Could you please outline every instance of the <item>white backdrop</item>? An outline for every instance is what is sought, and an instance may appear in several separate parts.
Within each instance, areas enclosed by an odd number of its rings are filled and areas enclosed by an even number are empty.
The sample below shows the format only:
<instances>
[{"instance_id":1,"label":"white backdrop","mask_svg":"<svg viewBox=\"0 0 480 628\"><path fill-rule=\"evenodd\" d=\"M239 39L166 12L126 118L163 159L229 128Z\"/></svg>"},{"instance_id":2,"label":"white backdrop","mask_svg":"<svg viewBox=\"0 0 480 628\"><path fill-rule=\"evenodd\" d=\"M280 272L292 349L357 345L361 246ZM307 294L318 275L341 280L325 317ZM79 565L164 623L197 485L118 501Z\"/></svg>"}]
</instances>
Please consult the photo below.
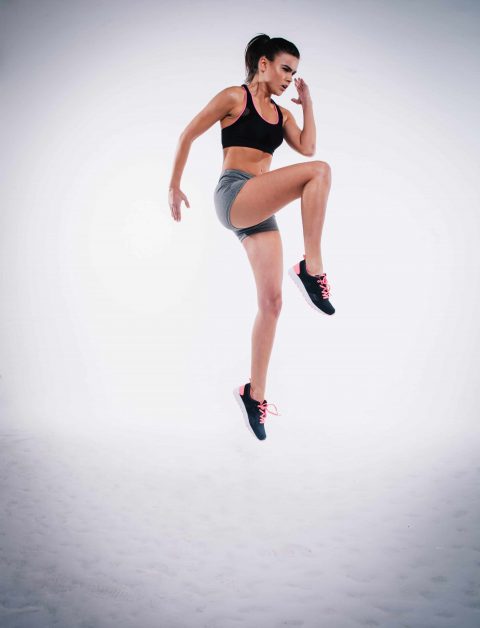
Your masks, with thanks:
<instances>
[{"instance_id":1,"label":"white backdrop","mask_svg":"<svg viewBox=\"0 0 480 628\"><path fill-rule=\"evenodd\" d=\"M465 1L243 2L232 7L219 2L88 1L16 0L1 5L0 338L1 477L3 482L0 619L7 626L172 626L306 626L473 627L480 623L478 516L479 318L479 4ZM212 195L223 165L219 123L193 143L180 186L190 202L178 224L169 216L168 188L178 136L187 124L219 90L245 81L243 52L249 39L261 32L291 40L302 53L297 73L311 88L317 131L317 158L331 164L333 179L321 246L336 315L328 319L309 308L285 272L304 255L299 200L277 212L285 260L283 306L269 368L266 397L282 415L268 418L265 443L247 433L231 391L250 377L251 330L256 312L256 286L243 246L216 218ZM274 154L272 169L307 160L284 144ZM293 86L276 101L303 121Z\"/></svg>"}]
</instances>

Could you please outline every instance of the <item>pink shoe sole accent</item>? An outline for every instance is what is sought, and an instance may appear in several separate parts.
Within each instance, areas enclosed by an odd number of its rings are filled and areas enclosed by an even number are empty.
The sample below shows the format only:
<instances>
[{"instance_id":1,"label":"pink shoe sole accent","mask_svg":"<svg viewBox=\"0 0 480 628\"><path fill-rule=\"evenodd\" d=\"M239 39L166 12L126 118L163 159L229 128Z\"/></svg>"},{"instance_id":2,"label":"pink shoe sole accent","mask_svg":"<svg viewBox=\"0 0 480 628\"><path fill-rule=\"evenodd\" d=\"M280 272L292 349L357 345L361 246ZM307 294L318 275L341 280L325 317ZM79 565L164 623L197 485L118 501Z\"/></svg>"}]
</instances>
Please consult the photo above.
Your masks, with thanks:
<instances>
[{"instance_id":1,"label":"pink shoe sole accent","mask_svg":"<svg viewBox=\"0 0 480 628\"><path fill-rule=\"evenodd\" d=\"M242 396L244 396L244 393L245 385L241 385L243 386L240 386L239 390L239 394Z\"/></svg>"},{"instance_id":2,"label":"pink shoe sole accent","mask_svg":"<svg viewBox=\"0 0 480 628\"><path fill-rule=\"evenodd\" d=\"M301 274L300 273L300 263L298 263L294 266L294 270L297 275Z\"/></svg>"}]
</instances>

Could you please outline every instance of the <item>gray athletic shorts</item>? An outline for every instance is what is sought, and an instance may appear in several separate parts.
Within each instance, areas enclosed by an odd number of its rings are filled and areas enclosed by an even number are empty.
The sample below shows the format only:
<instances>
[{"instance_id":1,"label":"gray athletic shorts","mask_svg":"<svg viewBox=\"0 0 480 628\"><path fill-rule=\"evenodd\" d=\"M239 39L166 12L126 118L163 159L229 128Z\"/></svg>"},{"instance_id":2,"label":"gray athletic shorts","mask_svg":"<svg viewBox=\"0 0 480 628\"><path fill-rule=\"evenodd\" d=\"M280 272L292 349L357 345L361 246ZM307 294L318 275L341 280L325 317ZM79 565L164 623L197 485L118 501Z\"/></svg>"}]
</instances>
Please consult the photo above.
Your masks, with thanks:
<instances>
[{"instance_id":1,"label":"gray athletic shorts","mask_svg":"<svg viewBox=\"0 0 480 628\"><path fill-rule=\"evenodd\" d=\"M264 221L255 225L244 228L235 228L230 221L230 210L234 200L246 181L256 175L237 169L225 169L222 173L214 192L214 202L218 218L224 227L234 232L241 241L249 235L259 232L274 230L279 230L275 216L274 214Z\"/></svg>"}]
</instances>

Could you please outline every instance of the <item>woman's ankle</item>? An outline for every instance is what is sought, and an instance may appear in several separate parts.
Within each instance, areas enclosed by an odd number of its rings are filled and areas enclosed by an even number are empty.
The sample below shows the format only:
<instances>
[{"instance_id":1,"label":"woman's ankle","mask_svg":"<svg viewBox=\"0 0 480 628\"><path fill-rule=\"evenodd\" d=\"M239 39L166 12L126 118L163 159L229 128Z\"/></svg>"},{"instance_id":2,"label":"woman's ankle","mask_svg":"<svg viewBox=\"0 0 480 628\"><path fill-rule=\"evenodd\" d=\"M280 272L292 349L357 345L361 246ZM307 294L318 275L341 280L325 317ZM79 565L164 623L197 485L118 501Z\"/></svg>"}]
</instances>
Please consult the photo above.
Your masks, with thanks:
<instances>
[{"instance_id":1,"label":"woman's ankle","mask_svg":"<svg viewBox=\"0 0 480 628\"><path fill-rule=\"evenodd\" d=\"M313 276L323 274L323 266L322 262L314 261L311 263L305 258L306 269L307 273Z\"/></svg>"},{"instance_id":2,"label":"woman's ankle","mask_svg":"<svg viewBox=\"0 0 480 628\"><path fill-rule=\"evenodd\" d=\"M262 403L264 399L264 392L263 390L263 395L259 393L262 393L262 391L255 389L252 385L250 388L250 397L253 399Z\"/></svg>"}]
</instances>

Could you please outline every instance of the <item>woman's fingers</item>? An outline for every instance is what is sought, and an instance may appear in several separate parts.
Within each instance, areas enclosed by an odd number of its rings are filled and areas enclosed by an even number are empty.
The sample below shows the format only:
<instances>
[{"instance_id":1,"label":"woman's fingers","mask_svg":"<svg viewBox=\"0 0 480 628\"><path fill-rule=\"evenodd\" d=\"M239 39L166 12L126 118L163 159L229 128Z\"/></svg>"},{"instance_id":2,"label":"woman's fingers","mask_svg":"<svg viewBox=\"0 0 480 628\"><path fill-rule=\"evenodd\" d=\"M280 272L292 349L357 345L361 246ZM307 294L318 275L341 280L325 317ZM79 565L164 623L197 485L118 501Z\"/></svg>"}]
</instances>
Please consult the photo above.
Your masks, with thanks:
<instances>
[{"instance_id":1,"label":"woman's fingers","mask_svg":"<svg viewBox=\"0 0 480 628\"><path fill-rule=\"evenodd\" d=\"M179 209L175 200L172 200L170 204L171 215L174 220L178 220L180 216L180 212Z\"/></svg>"},{"instance_id":2,"label":"woman's fingers","mask_svg":"<svg viewBox=\"0 0 480 628\"><path fill-rule=\"evenodd\" d=\"M170 201L171 214L174 220L179 221L181 220L181 207L182 199L185 203L186 207L190 208L190 204L187 197L180 189L177 193L172 194L173 198Z\"/></svg>"}]
</instances>

